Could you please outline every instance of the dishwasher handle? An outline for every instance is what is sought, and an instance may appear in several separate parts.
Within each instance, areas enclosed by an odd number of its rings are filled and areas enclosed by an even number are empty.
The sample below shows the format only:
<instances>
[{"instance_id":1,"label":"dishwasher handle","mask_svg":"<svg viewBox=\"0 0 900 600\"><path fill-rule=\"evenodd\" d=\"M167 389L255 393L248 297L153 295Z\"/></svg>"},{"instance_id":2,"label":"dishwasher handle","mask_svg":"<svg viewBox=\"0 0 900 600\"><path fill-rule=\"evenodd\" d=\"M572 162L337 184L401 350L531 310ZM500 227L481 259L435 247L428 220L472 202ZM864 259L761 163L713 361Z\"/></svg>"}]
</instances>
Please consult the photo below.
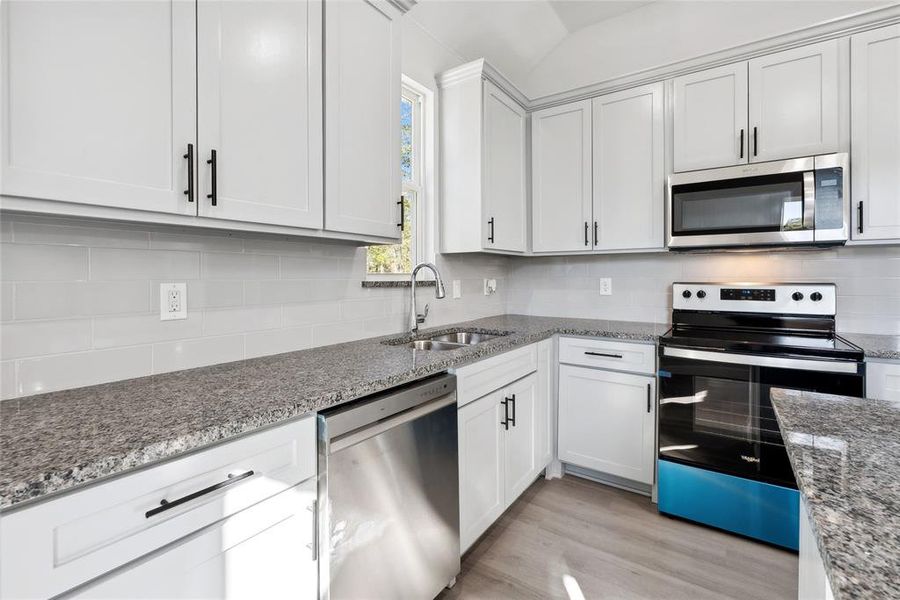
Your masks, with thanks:
<instances>
[{"instance_id":1,"label":"dishwasher handle","mask_svg":"<svg viewBox=\"0 0 900 600\"><path fill-rule=\"evenodd\" d=\"M329 454L334 454L376 436L389 430L437 411L448 406L456 404L456 396L454 392L415 407L383 420L374 423L370 425L334 438L330 441Z\"/></svg>"}]
</instances>

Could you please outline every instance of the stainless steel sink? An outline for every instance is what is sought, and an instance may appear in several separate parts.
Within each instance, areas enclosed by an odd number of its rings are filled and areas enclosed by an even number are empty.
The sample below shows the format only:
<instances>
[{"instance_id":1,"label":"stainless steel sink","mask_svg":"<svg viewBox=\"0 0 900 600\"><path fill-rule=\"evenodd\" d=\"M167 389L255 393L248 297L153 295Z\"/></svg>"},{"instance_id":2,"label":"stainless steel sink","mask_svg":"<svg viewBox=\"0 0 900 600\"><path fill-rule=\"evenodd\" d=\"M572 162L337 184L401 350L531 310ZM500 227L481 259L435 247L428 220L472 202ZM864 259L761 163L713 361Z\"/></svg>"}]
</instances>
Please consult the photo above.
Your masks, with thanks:
<instances>
[{"instance_id":1,"label":"stainless steel sink","mask_svg":"<svg viewBox=\"0 0 900 600\"><path fill-rule=\"evenodd\" d=\"M428 339L417 340L404 344L407 346L417 350L443 351L459 349L467 346L467 344L445 342L443 341L436 341Z\"/></svg>"},{"instance_id":2,"label":"stainless steel sink","mask_svg":"<svg viewBox=\"0 0 900 600\"><path fill-rule=\"evenodd\" d=\"M459 331L461 332L450 333L439 335L427 338L434 341L468 345L473 345L499 337L499 335L476 332Z\"/></svg>"}]
</instances>

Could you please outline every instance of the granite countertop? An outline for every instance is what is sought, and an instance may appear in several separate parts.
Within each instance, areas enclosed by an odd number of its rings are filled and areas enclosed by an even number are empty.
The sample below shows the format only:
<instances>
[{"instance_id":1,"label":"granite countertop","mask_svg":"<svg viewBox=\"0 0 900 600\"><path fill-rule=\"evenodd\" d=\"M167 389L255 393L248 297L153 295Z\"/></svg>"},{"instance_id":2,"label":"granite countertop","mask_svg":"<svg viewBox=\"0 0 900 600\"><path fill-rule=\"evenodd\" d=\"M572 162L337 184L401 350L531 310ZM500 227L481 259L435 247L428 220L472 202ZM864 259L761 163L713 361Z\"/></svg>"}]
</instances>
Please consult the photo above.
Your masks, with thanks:
<instances>
[{"instance_id":1,"label":"granite countertop","mask_svg":"<svg viewBox=\"0 0 900 600\"><path fill-rule=\"evenodd\" d=\"M801 494L806 502L817 543L836 600L871 598L900 598L900 402L863 399L790 390L772 389L771 397Z\"/></svg>"},{"instance_id":2,"label":"granite countertop","mask_svg":"<svg viewBox=\"0 0 900 600\"><path fill-rule=\"evenodd\" d=\"M159 461L193 449L361 397L561 333L652 342L667 329L666 325L636 322L502 315L422 331L418 337L465 328L510 334L473 346L450 351L417 351L402 345L385 345L384 340L397 340L403 336L386 336L270 356L10 400L0 402L0 509L38 498Z\"/></svg>"},{"instance_id":3,"label":"granite countertop","mask_svg":"<svg viewBox=\"0 0 900 600\"><path fill-rule=\"evenodd\" d=\"M839 333L840 336L863 349L866 357L872 358L896 360L900 360L900 335L859 334L855 333Z\"/></svg>"}]
</instances>

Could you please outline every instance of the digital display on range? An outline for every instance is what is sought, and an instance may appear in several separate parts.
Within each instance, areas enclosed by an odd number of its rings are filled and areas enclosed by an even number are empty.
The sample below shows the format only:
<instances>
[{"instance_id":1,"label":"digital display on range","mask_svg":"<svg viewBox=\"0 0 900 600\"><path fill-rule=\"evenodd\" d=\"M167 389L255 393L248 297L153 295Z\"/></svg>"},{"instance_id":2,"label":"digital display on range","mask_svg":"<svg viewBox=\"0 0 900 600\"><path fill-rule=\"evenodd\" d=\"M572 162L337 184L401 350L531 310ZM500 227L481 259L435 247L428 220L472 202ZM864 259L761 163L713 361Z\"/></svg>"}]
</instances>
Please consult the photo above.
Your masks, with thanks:
<instances>
[{"instance_id":1,"label":"digital display on range","mask_svg":"<svg viewBox=\"0 0 900 600\"><path fill-rule=\"evenodd\" d=\"M732 288L722 288L720 291L720 300L739 300L762 301L776 301L775 289L754 289Z\"/></svg>"}]
</instances>

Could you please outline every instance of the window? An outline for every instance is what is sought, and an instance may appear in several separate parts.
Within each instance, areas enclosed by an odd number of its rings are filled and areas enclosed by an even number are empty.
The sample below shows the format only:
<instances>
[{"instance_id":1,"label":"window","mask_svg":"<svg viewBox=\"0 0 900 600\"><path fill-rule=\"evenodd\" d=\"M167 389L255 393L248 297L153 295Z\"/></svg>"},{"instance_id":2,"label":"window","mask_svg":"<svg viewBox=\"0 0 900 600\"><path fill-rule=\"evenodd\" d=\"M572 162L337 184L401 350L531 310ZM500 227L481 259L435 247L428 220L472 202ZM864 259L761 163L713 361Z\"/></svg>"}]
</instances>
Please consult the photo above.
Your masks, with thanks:
<instances>
[{"instance_id":1,"label":"window","mask_svg":"<svg viewBox=\"0 0 900 600\"><path fill-rule=\"evenodd\" d=\"M425 169L426 115L431 111L426 111L429 90L404 76L401 96L399 128L400 142L400 166L402 182L402 215L404 225L400 243L392 245L370 246L367 252L367 276L373 278L389 278L409 274L416 263L424 261L428 255L426 234L426 202Z\"/></svg>"}]
</instances>

